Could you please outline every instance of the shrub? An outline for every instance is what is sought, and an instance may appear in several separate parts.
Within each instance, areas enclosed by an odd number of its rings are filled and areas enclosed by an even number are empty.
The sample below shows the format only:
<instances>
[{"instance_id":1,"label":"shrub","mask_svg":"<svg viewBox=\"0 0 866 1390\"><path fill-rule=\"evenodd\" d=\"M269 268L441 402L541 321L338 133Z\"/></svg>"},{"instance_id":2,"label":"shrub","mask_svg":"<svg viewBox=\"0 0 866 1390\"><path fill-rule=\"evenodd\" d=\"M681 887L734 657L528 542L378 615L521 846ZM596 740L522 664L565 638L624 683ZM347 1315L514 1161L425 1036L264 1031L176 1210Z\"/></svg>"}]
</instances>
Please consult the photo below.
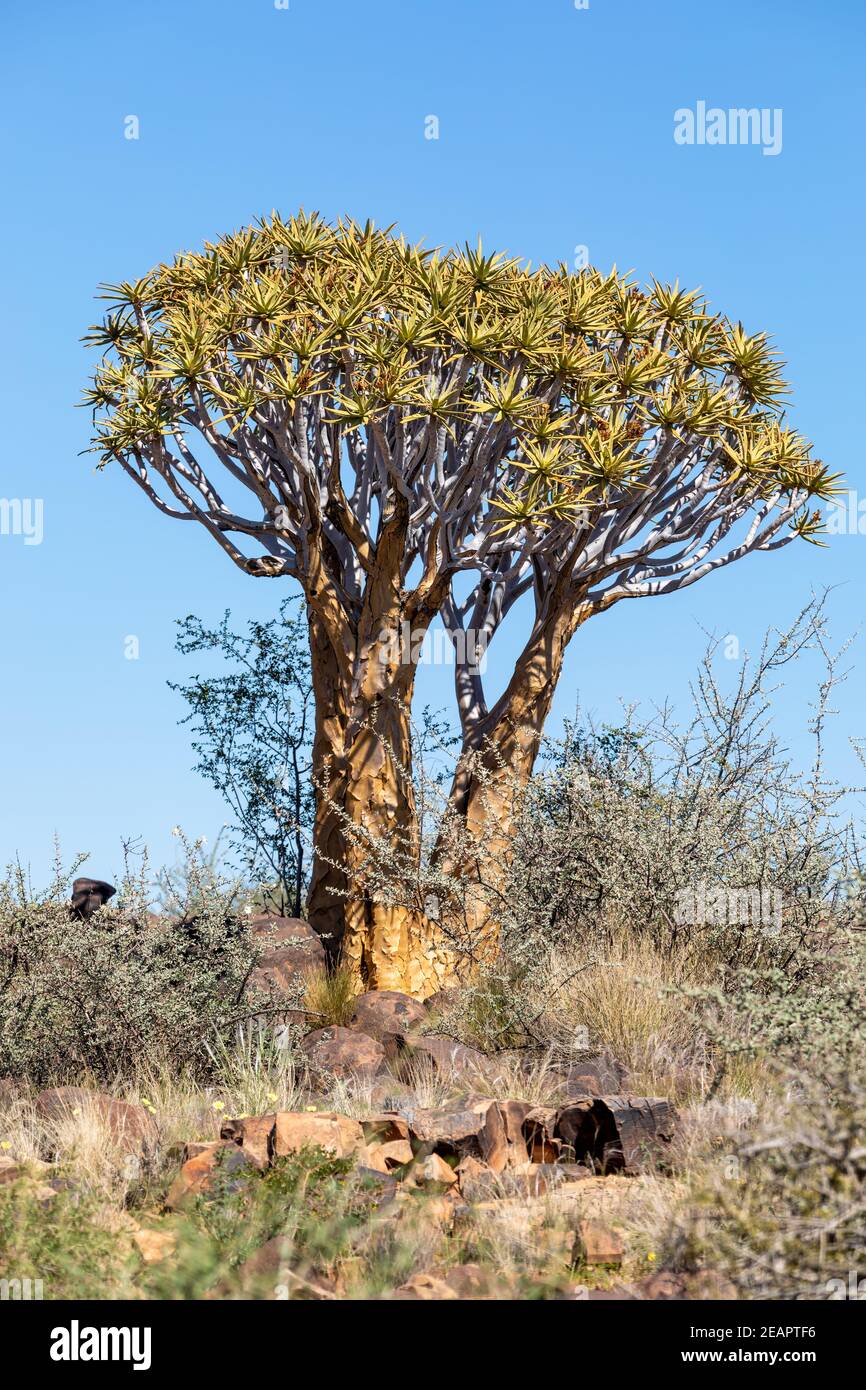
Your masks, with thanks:
<instances>
[{"instance_id":1,"label":"shrub","mask_svg":"<svg viewBox=\"0 0 866 1390\"><path fill-rule=\"evenodd\" d=\"M206 1069L210 1063L203 1043L215 1033L228 1034L253 1005L243 994L257 954L242 917L234 915L235 890L206 874L190 846L188 876L199 910L194 920L149 914L144 869L138 879L128 873L116 900L85 923L70 920L64 875L59 868L47 893L32 895L20 870L10 870L0 884L0 1074L25 1077L38 1085L85 1072L107 1081L150 1060L156 1065L169 1059L173 1068Z\"/></svg>"},{"instance_id":2,"label":"shrub","mask_svg":"<svg viewBox=\"0 0 866 1390\"><path fill-rule=\"evenodd\" d=\"M866 1046L866 950L856 934L850 942L838 944L817 986L808 992L787 989L782 976L744 981L736 993L727 1028L720 1029L716 998L701 995L697 1003L723 1057L760 1056L764 1072L764 1105L754 1125L731 1136L723 1160L708 1160L692 1185L692 1199L678 1221L667 1259L674 1264L704 1263L726 1272L746 1298L823 1299L862 1298L866 1289L866 1086L863 1057Z\"/></svg>"}]
</instances>

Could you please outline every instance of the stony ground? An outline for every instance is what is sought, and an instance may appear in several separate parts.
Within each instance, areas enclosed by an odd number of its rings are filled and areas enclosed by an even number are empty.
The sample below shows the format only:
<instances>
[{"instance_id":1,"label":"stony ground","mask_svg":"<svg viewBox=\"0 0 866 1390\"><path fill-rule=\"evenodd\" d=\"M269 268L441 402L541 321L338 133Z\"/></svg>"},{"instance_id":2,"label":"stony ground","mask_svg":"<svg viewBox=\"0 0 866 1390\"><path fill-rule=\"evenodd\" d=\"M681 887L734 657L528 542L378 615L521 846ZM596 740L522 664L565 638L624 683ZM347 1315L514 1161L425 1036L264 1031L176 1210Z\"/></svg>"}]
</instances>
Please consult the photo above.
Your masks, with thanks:
<instances>
[{"instance_id":1,"label":"stony ground","mask_svg":"<svg viewBox=\"0 0 866 1390\"><path fill-rule=\"evenodd\" d=\"M357 998L348 1025L317 1028L303 1038L297 1058L278 1076L258 1074L251 1058L241 1087L211 1087L192 1093L110 1093L88 1086L59 1086L35 1093L9 1082L0 1084L0 1247L5 1277L43 1279L51 1298L83 1278L93 1297L397 1298L711 1298L732 1291L701 1268L661 1269L659 1248L669 1213L683 1194L668 1162L678 1116L664 1098L629 1096L614 1058L584 1056L561 1068L529 1056L489 1057L429 1029L436 1018L427 1007L394 991ZM237 1095L253 1103L236 1113Z\"/></svg>"}]
</instances>

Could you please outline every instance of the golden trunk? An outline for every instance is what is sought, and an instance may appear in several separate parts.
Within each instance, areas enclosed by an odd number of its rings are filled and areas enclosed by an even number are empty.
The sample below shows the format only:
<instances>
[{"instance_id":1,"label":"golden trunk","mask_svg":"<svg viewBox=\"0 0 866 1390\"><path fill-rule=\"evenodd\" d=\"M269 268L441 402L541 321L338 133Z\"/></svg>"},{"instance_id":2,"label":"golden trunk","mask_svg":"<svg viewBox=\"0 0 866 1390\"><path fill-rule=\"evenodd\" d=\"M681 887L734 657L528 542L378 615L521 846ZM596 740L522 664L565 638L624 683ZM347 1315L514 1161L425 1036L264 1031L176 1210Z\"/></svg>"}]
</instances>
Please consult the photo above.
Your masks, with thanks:
<instances>
[{"instance_id":1,"label":"golden trunk","mask_svg":"<svg viewBox=\"0 0 866 1390\"><path fill-rule=\"evenodd\" d=\"M491 960L497 952L500 927L494 903L505 878L515 817L532 772L569 641L591 610L568 582L564 582L551 593L544 617L521 655L505 692L465 745L455 773L449 804L460 818L465 838L459 853L442 851L439 862L444 871L462 882L463 907L467 937L473 941L476 961Z\"/></svg>"}]
</instances>

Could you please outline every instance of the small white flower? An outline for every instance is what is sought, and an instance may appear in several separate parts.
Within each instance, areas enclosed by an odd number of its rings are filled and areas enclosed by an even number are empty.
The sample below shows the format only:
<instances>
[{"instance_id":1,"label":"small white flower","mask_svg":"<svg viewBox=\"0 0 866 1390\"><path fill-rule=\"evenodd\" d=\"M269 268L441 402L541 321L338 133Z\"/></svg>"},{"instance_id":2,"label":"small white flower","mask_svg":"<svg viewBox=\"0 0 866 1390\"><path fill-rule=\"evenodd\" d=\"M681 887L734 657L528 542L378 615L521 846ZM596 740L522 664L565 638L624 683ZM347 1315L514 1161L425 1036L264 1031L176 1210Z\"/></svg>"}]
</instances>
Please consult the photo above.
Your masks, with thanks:
<instances>
[{"instance_id":1,"label":"small white flower","mask_svg":"<svg viewBox=\"0 0 866 1390\"><path fill-rule=\"evenodd\" d=\"M180 836L181 831L179 826L174 826L171 831L172 836L176 837Z\"/></svg>"}]
</instances>

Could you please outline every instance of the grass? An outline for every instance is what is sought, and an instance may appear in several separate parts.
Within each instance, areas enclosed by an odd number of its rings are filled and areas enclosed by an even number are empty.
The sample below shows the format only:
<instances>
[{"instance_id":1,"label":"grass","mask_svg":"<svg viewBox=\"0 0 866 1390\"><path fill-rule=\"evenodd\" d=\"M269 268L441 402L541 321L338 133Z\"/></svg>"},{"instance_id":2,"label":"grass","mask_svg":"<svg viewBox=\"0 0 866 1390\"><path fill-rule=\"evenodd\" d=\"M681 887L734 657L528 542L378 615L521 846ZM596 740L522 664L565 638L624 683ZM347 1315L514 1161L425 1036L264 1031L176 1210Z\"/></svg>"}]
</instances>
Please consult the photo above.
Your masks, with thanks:
<instances>
[{"instance_id":1,"label":"grass","mask_svg":"<svg viewBox=\"0 0 866 1390\"><path fill-rule=\"evenodd\" d=\"M216 1139L226 1117L306 1108L311 1097L300 1058L263 1027L239 1027L232 1040L211 1042L207 1085L195 1072L147 1062L109 1087L115 1096L146 1106L156 1122L158 1140L144 1159L132 1154L113 1135L97 1107L86 1102L53 1123L36 1113L33 1088L23 1082L0 1089L0 1156L31 1165L20 1181L0 1183L0 1277L42 1278L45 1298L390 1298L407 1279L468 1264L481 1266L491 1297L548 1298L571 1286L604 1285L715 1258L714 1232L698 1213L699 1239L694 1236L696 1194L718 1191L745 1135L751 1134L757 1115L785 1105L760 1059L733 1056L721 1085L712 1087L716 1067L681 991L700 981L682 965L645 944L623 941L595 959L559 961L555 979L536 976L532 991L520 1000L523 1015L538 1020L540 1037L534 1050L510 1047L493 1056L482 1077L437 1072L424 1057L405 1058L394 1081L395 1104L430 1109L446 1106L473 1091L550 1106L560 1100L562 1062L589 1052L607 1051L629 1068L625 1087L633 1094L664 1095L676 1101L681 1115L668 1174L582 1182L569 1194L529 1199L505 1184L461 1209L416 1190L383 1207L346 1164L314 1150L278 1164L265 1175L234 1176L181 1212L166 1212L165 1201L185 1141ZM577 1215L597 1215L623 1233L627 1254L622 1271L585 1269L571 1263ZM502 1028L494 989L478 1009L478 989L457 1000L435 1025L477 1045ZM315 1103L358 1119L382 1107L382 1079L356 1083L337 1081ZM312 976L306 1000L332 1023L351 1017L347 976ZM79 1075L55 1079L105 1092L105 1081ZM47 1177L57 1189L52 1197L44 1192Z\"/></svg>"},{"instance_id":2,"label":"grass","mask_svg":"<svg viewBox=\"0 0 866 1390\"><path fill-rule=\"evenodd\" d=\"M348 1026L354 1011L356 994L353 974L347 966L338 964L332 971L323 966L312 968L308 973L303 1005L314 1028L330 1026Z\"/></svg>"}]
</instances>

